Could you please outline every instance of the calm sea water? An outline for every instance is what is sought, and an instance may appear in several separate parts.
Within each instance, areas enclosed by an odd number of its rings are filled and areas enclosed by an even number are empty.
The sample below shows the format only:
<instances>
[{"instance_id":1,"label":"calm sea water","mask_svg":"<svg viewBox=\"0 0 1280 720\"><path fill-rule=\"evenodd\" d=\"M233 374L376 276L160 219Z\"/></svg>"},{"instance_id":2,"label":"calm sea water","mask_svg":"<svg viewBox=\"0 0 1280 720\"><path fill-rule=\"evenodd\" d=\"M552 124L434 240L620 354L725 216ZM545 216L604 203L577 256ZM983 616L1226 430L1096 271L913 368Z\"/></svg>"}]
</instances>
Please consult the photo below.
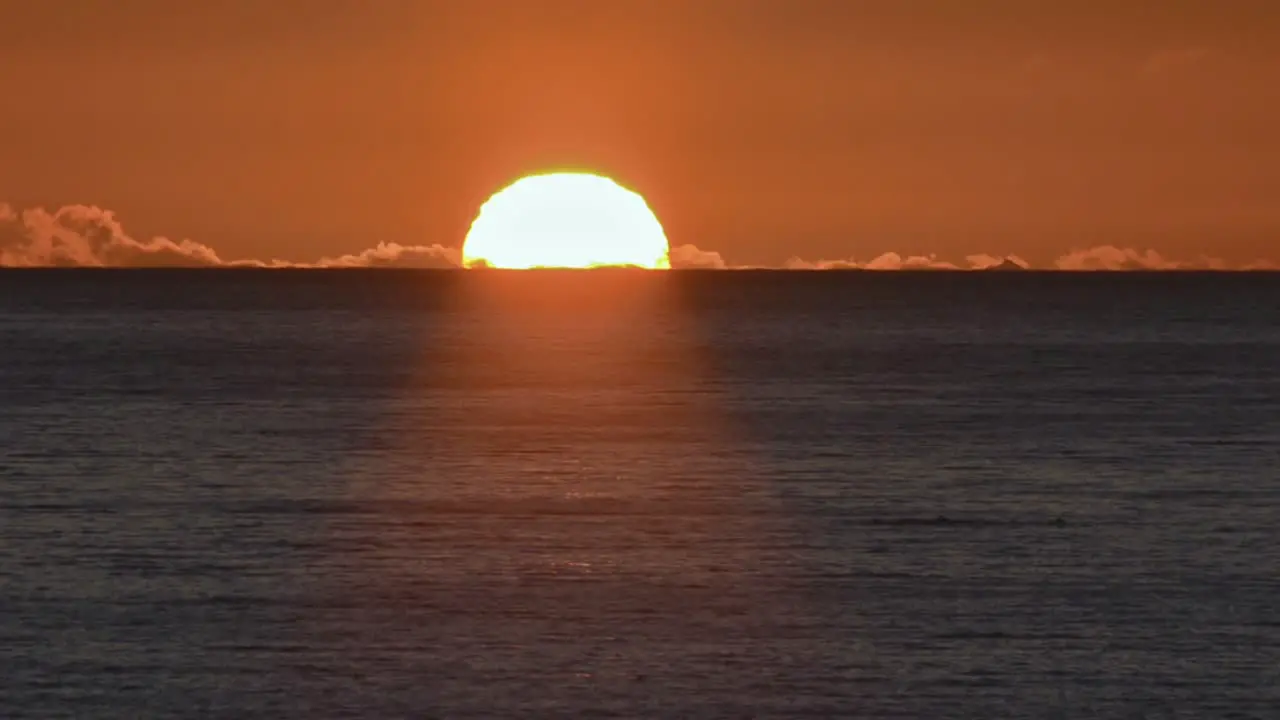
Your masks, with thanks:
<instances>
[{"instance_id":1,"label":"calm sea water","mask_svg":"<svg viewBox=\"0 0 1280 720\"><path fill-rule=\"evenodd\" d=\"M1280 694L1280 275L962 273L495 273L364 271L62 271L0 272L0 717L428 718L562 717L787 718L1276 717Z\"/></svg>"}]
</instances>

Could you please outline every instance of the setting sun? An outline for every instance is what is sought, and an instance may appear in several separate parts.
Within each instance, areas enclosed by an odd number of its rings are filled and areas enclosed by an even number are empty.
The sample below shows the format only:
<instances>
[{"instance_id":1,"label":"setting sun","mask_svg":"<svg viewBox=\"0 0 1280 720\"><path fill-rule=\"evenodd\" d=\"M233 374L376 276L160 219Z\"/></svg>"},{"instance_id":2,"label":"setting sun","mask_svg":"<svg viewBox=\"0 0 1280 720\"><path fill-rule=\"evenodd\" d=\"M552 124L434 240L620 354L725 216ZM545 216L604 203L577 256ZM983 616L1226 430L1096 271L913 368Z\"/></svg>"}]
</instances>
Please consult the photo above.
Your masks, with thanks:
<instances>
[{"instance_id":1,"label":"setting sun","mask_svg":"<svg viewBox=\"0 0 1280 720\"><path fill-rule=\"evenodd\" d=\"M463 265L513 269L630 266L652 269L669 268L668 245L662 226L642 196L604 177L587 173L554 173L524 177L494 194L481 208L463 244Z\"/></svg>"}]
</instances>

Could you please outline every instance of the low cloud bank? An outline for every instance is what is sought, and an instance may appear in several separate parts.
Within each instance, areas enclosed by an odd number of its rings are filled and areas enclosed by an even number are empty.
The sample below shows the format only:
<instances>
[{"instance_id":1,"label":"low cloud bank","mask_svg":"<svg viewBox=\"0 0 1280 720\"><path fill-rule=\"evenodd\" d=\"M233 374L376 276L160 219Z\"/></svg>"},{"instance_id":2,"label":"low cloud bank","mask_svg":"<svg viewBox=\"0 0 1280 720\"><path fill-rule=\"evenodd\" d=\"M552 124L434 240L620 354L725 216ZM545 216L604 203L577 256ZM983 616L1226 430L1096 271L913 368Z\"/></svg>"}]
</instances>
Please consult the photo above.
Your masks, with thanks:
<instances>
[{"instance_id":1,"label":"low cloud bank","mask_svg":"<svg viewBox=\"0 0 1280 720\"><path fill-rule=\"evenodd\" d=\"M787 269L808 270L856 269L869 270L955 270L962 269L956 264L938 259L936 255L920 256L903 256L895 252L887 252L863 263L852 258L846 259L824 260L812 261L797 257L790 258L782 266Z\"/></svg>"},{"instance_id":2,"label":"low cloud bank","mask_svg":"<svg viewBox=\"0 0 1280 720\"><path fill-rule=\"evenodd\" d=\"M984 270L999 268L1014 269L1029 269L1030 265L1027 261L1016 255L1011 255L1000 257L984 253L966 256L966 261L971 269Z\"/></svg>"},{"instance_id":3,"label":"low cloud bank","mask_svg":"<svg viewBox=\"0 0 1280 720\"><path fill-rule=\"evenodd\" d=\"M1105 245L1074 250L1058 258L1053 266L1057 269L1071 271L1158 271L1193 270L1259 270L1278 269L1271 261L1259 259L1243 265L1230 263L1219 258L1204 256L1191 260L1179 260L1167 258L1154 249L1139 250L1132 248L1122 248L1110 245Z\"/></svg>"},{"instance_id":4,"label":"low cloud bank","mask_svg":"<svg viewBox=\"0 0 1280 720\"><path fill-rule=\"evenodd\" d=\"M92 267L132 266L143 267L217 266L226 264L211 247L189 240L174 241L164 237L141 241L129 237L110 211L91 206L75 205L65 206L52 213L42 208L33 208L18 212L8 205L0 203L0 266L37 267L79 266Z\"/></svg>"},{"instance_id":5,"label":"low cloud bank","mask_svg":"<svg viewBox=\"0 0 1280 720\"><path fill-rule=\"evenodd\" d=\"M312 268L375 267L452 268L461 266L459 249L437 245L407 246L394 243L381 243L358 253L324 258L312 263L296 263L275 259L223 259L212 247L187 239L176 241L163 237L140 241L128 235L112 211L85 205L68 205L51 212L41 207L18 211L8 204L0 203L0 267L223 267Z\"/></svg>"},{"instance_id":6,"label":"low cloud bank","mask_svg":"<svg viewBox=\"0 0 1280 720\"><path fill-rule=\"evenodd\" d=\"M419 245L406 246L394 243L381 243L356 254L349 254L334 258L323 258L313 266L329 268L391 267L434 269L446 269L462 267L461 249L436 245L425 246Z\"/></svg>"},{"instance_id":7,"label":"low cloud bank","mask_svg":"<svg viewBox=\"0 0 1280 720\"><path fill-rule=\"evenodd\" d=\"M88 205L68 205L51 212L43 208L18 209L0 202L0 267L249 267L272 268L360 268L364 267L457 268L462 264L460 249L441 245L403 245L383 242L356 253L318 259L307 264L272 259L223 259L213 247L187 239L173 240L161 236L142 241L128 235L112 211ZM1217 258L1201 257L1194 260L1172 260L1155 251L1106 245L1074 250L1058 258L1050 268L1068 271L1191 270L1280 270L1280 265L1267 259L1234 265ZM1030 268L1030 264L1016 255L973 254L956 263L930 255L904 255L890 251L867 260L789 258L779 268L798 270L1010 270ZM731 265L719 252L685 244L670 248L670 266L679 269L747 269L760 266Z\"/></svg>"},{"instance_id":8,"label":"low cloud bank","mask_svg":"<svg viewBox=\"0 0 1280 720\"><path fill-rule=\"evenodd\" d=\"M984 254L968 255L962 264L940 259L935 255L916 255L904 256L894 252L887 252L866 261L851 259L823 260L811 261L796 257L791 258L783 264L783 268L809 270L850 269L883 271L906 270L984 270L997 268L1012 269L1028 269L1031 265L1017 255L999 256Z\"/></svg>"},{"instance_id":9,"label":"low cloud bank","mask_svg":"<svg viewBox=\"0 0 1280 720\"><path fill-rule=\"evenodd\" d=\"M692 244L686 244L672 247L668 254L671 267L675 269L725 269L729 267L720 254L715 251L703 250Z\"/></svg>"},{"instance_id":10,"label":"low cloud bank","mask_svg":"<svg viewBox=\"0 0 1280 720\"><path fill-rule=\"evenodd\" d=\"M1199 270L1232 271L1280 270L1280 263L1264 259L1234 264L1219 258L1204 256L1191 260L1172 260L1151 249L1141 250L1105 245L1071 251L1061 256L1045 269L1065 271L1191 271ZM812 260L794 256L781 264L780 269L801 270L858 270L881 271L922 270L981 271L988 270L1025 270L1037 268L1020 256L1012 254L1003 256L981 253L966 256L962 262L953 262L934 255L904 255L894 252L887 252L867 260L849 258ZM727 263L718 252L703 250L690 244L671 249L672 268L752 269L760 267Z\"/></svg>"}]
</instances>

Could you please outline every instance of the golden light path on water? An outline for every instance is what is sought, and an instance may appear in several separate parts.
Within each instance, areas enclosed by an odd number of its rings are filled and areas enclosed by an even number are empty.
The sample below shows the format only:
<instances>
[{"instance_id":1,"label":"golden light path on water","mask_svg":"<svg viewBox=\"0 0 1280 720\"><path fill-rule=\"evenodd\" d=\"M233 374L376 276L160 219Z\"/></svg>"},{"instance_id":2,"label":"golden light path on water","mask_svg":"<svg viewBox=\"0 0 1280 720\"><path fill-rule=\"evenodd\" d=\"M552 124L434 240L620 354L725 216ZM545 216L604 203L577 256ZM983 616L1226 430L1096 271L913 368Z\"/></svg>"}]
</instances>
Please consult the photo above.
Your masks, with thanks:
<instances>
[{"instance_id":1,"label":"golden light path on water","mask_svg":"<svg viewBox=\"0 0 1280 720\"><path fill-rule=\"evenodd\" d=\"M743 522L742 504L764 500L742 492L751 482L749 454L723 411L709 361L699 353L699 324L685 309L677 276L618 269L583 272L546 270L527 273L462 273L452 285L448 310L434 319L415 383L394 400L399 424L412 417L420 432L402 435L397 454L423 467L407 485L369 487L366 491L417 503L438 503L462 521L455 526L480 553L466 553L467 579L564 572L648 574L657 579L698 576L741 562L742 545L722 544L729 539L745 539L746 528L723 525Z\"/></svg>"},{"instance_id":2,"label":"golden light path on water","mask_svg":"<svg viewBox=\"0 0 1280 720\"><path fill-rule=\"evenodd\" d=\"M378 531L378 546L358 549L364 593L389 598L423 628L417 640L433 642L429 658L472 657L494 672L541 683L632 682L637 675L661 674L662 647L686 641L714 643L724 636L726 619L765 608L755 602L764 593L788 592L785 586L762 587L760 568L774 562L756 555L784 531L776 493L727 417L710 360L701 352L698 322L687 310L679 275L628 270L548 271L520 273L465 272L451 275L420 337L421 355L414 376L384 407L388 447L346 467L350 493L386 509L390 519ZM620 638L647 632L647 649L623 651Z\"/></svg>"}]
</instances>

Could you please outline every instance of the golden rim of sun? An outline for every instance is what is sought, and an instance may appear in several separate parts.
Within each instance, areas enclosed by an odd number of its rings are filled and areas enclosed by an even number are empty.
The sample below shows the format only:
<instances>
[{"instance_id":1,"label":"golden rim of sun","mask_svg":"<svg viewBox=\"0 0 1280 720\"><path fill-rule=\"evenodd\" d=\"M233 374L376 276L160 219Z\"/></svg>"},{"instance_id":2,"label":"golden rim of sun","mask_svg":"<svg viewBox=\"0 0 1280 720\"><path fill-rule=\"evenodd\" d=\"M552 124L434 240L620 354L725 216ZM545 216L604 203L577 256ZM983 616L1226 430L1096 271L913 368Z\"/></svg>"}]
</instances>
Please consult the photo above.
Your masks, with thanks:
<instances>
[{"instance_id":1,"label":"golden rim of sun","mask_svg":"<svg viewBox=\"0 0 1280 720\"><path fill-rule=\"evenodd\" d=\"M629 267L652 269L669 269L669 245L663 228L642 195L605 176L586 172L550 172L525 176L496 192L482 205L467 234L462 250L463 266L511 269Z\"/></svg>"}]
</instances>

